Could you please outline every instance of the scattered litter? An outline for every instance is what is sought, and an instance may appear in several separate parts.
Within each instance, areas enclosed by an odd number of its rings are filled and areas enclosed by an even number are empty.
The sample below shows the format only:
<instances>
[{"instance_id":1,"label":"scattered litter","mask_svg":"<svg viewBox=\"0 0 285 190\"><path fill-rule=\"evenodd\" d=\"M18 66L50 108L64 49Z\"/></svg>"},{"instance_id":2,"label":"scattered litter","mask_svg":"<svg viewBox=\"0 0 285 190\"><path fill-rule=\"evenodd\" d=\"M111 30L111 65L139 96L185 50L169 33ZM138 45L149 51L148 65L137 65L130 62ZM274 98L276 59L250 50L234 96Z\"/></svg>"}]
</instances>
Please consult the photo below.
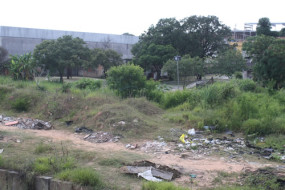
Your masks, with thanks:
<instances>
[{"instance_id":1,"label":"scattered litter","mask_svg":"<svg viewBox=\"0 0 285 190\"><path fill-rule=\"evenodd\" d=\"M121 121L117 123L120 125L125 125L127 123L123 121Z\"/></svg>"},{"instance_id":2,"label":"scattered litter","mask_svg":"<svg viewBox=\"0 0 285 190\"><path fill-rule=\"evenodd\" d=\"M75 130L76 133L93 133L93 130L88 128L84 126L77 128Z\"/></svg>"},{"instance_id":3,"label":"scattered litter","mask_svg":"<svg viewBox=\"0 0 285 190\"><path fill-rule=\"evenodd\" d=\"M188 132L189 135L195 135L196 133L195 134L195 129L193 128L191 129L189 129Z\"/></svg>"},{"instance_id":4,"label":"scattered litter","mask_svg":"<svg viewBox=\"0 0 285 190\"><path fill-rule=\"evenodd\" d=\"M161 179L157 178L152 175L152 171L150 170L148 170L142 173L138 173L138 177L142 177L147 180L150 181L159 182L163 181Z\"/></svg>"},{"instance_id":5,"label":"scattered litter","mask_svg":"<svg viewBox=\"0 0 285 190\"><path fill-rule=\"evenodd\" d=\"M169 181L180 177L181 173L178 171L167 166L159 165L156 164L148 161L139 161L141 162L136 162L129 166L125 166L121 168L121 172L123 173L130 174L138 174L138 176L140 176L148 180L152 181L161 180L161 179Z\"/></svg>"},{"instance_id":6,"label":"scattered litter","mask_svg":"<svg viewBox=\"0 0 285 190\"><path fill-rule=\"evenodd\" d=\"M1 122L6 126L14 126L23 129L37 129L42 130L40 129L48 130L52 129L52 124L51 126L50 122L46 122L41 120L28 118L19 118L9 117L5 117L2 115L1 114L1 118L0 122Z\"/></svg>"},{"instance_id":7,"label":"scattered litter","mask_svg":"<svg viewBox=\"0 0 285 190\"><path fill-rule=\"evenodd\" d=\"M4 150L5 149L0 149L0 155Z\"/></svg>"},{"instance_id":8,"label":"scattered litter","mask_svg":"<svg viewBox=\"0 0 285 190\"><path fill-rule=\"evenodd\" d=\"M133 145L131 144L127 144L125 147L128 149L134 149L138 148L138 144Z\"/></svg>"},{"instance_id":9,"label":"scattered litter","mask_svg":"<svg viewBox=\"0 0 285 190\"><path fill-rule=\"evenodd\" d=\"M190 174L191 179L192 178L196 178L198 176L194 174Z\"/></svg>"},{"instance_id":10,"label":"scattered litter","mask_svg":"<svg viewBox=\"0 0 285 190\"><path fill-rule=\"evenodd\" d=\"M6 126L10 126L15 125L19 123L18 121L14 121L10 122L6 122L5 125Z\"/></svg>"},{"instance_id":11,"label":"scattered litter","mask_svg":"<svg viewBox=\"0 0 285 190\"><path fill-rule=\"evenodd\" d=\"M101 132L96 132L84 137L84 140L86 140L93 143L97 143L112 142L117 142L120 138L119 136L113 137L113 135L107 132L99 131Z\"/></svg>"},{"instance_id":12,"label":"scattered litter","mask_svg":"<svg viewBox=\"0 0 285 190\"><path fill-rule=\"evenodd\" d=\"M138 123L138 119L134 119L133 121L134 123Z\"/></svg>"},{"instance_id":13,"label":"scattered litter","mask_svg":"<svg viewBox=\"0 0 285 190\"><path fill-rule=\"evenodd\" d=\"M179 139L182 143L185 143L185 134L182 134Z\"/></svg>"},{"instance_id":14,"label":"scattered litter","mask_svg":"<svg viewBox=\"0 0 285 190\"><path fill-rule=\"evenodd\" d=\"M164 153L164 152L169 150L168 146L167 148L167 143L163 142L155 141L151 141L153 142L147 142L142 145L140 149L141 150L145 152L160 153Z\"/></svg>"},{"instance_id":15,"label":"scattered litter","mask_svg":"<svg viewBox=\"0 0 285 190\"><path fill-rule=\"evenodd\" d=\"M67 120L69 121L65 121L66 125L69 126L73 124L73 121L71 120Z\"/></svg>"}]
</instances>

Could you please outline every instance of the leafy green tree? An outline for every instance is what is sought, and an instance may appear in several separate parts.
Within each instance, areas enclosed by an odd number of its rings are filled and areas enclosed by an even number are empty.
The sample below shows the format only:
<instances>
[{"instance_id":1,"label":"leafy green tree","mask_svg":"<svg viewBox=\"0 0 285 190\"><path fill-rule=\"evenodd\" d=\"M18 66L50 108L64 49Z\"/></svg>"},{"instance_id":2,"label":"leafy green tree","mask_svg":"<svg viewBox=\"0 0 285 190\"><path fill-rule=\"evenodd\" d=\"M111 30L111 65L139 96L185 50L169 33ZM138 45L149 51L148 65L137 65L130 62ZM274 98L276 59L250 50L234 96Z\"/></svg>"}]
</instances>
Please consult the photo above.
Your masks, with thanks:
<instances>
[{"instance_id":1,"label":"leafy green tree","mask_svg":"<svg viewBox=\"0 0 285 190\"><path fill-rule=\"evenodd\" d=\"M231 36L231 32L230 28L223 24L219 21L218 17L214 16L207 16L209 17L201 16L193 16L186 18L181 21L183 33L184 33L183 44L179 52L182 55L189 54L193 57L198 56L202 58L209 57L207 56L212 56L217 53L221 49L222 49L226 46L224 39Z\"/></svg>"},{"instance_id":2,"label":"leafy green tree","mask_svg":"<svg viewBox=\"0 0 285 190\"><path fill-rule=\"evenodd\" d=\"M284 72L285 48L285 40L279 39L273 38L275 37L261 35L256 37L250 38L243 44L243 49L249 57L253 59L254 67L254 79L261 82L265 85L273 85L274 88L277 89L285 86L284 82L285 82Z\"/></svg>"},{"instance_id":3,"label":"leafy green tree","mask_svg":"<svg viewBox=\"0 0 285 190\"><path fill-rule=\"evenodd\" d=\"M190 55L186 55L182 57L182 58L179 62L179 76L184 88L186 86L190 76L202 76L204 75L205 65L203 59L202 59L198 57L191 58ZM162 70L163 72L167 72L169 76L175 79L177 78L177 62L173 60L168 60L165 65L164 65Z\"/></svg>"},{"instance_id":4,"label":"leafy green tree","mask_svg":"<svg viewBox=\"0 0 285 190\"><path fill-rule=\"evenodd\" d=\"M282 37L285 37L285 28L283 28L280 30L280 34L278 34Z\"/></svg>"},{"instance_id":5,"label":"leafy green tree","mask_svg":"<svg viewBox=\"0 0 285 190\"><path fill-rule=\"evenodd\" d=\"M184 55L188 54L192 57L197 57L204 58L208 56L212 56L225 47L224 39L231 36L231 32L228 27L220 23L217 17L213 16L204 17L192 16L179 21L173 18L160 19L156 25L152 25L146 32L141 35L138 43L133 46L132 52L134 56L134 63L140 65L145 69L151 68L159 74L160 69L168 59L172 59L175 54ZM167 56L161 57L161 52L166 52Z\"/></svg>"},{"instance_id":6,"label":"leafy green tree","mask_svg":"<svg viewBox=\"0 0 285 190\"><path fill-rule=\"evenodd\" d=\"M105 72L110 68L113 66L117 66L123 64L123 61L120 54L119 55L116 51L109 49L106 50L98 48L94 48L96 49L91 50L91 60L86 66L88 67L93 66L97 67L100 65L104 67L104 72Z\"/></svg>"},{"instance_id":7,"label":"leafy green tree","mask_svg":"<svg viewBox=\"0 0 285 190\"><path fill-rule=\"evenodd\" d=\"M262 35L271 36L271 24L269 18L263 17L265 18L260 18L257 25L256 32L257 30L257 35Z\"/></svg>"},{"instance_id":8,"label":"leafy green tree","mask_svg":"<svg viewBox=\"0 0 285 190\"><path fill-rule=\"evenodd\" d=\"M9 69L10 72L14 80L33 80L35 75L35 69L36 65L34 63L33 58L31 53L27 54L25 54L21 56L17 55L18 56L11 56L11 63Z\"/></svg>"},{"instance_id":9,"label":"leafy green tree","mask_svg":"<svg viewBox=\"0 0 285 190\"><path fill-rule=\"evenodd\" d=\"M140 91L145 88L146 82L146 78L144 75L143 69L139 66L138 66L131 64L125 64L120 66L112 67L110 68L107 73L107 83L110 89L115 90L117 94L124 98L129 97L133 97L139 95Z\"/></svg>"},{"instance_id":10,"label":"leafy green tree","mask_svg":"<svg viewBox=\"0 0 285 190\"><path fill-rule=\"evenodd\" d=\"M261 60L262 58L262 57L267 49L275 40L275 38L270 36L260 35L261 36L257 36L248 38L247 39L243 44L243 46L242 48L250 58L252 58L255 63Z\"/></svg>"},{"instance_id":11,"label":"leafy green tree","mask_svg":"<svg viewBox=\"0 0 285 190\"><path fill-rule=\"evenodd\" d=\"M276 40L268 47L264 53L264 54L261 59L255 66L254 71L256 75L257 79L265 83L266 84L268 84L268 82L275 82L274 87L275 89L279 89L285 86L285 40Z\"/></svg>"},{"instance_id":12,"label":"leafy green tree","mask_svg":"<svg viewBox=\"0 0 285 190\"><path fill-rule=\"evenodd\" d=\"M232 77L232 76L235 72L242 71L246 66L245 61L240 51L239 51L235 49L230 49L226 51L219 54L217 58L214 60L213 65L213 69L214 73L215 73L228 76L228 77Z\"/></svg>"},{"instance_id":13,"label":"leafy green tree","mask_svg":"<svg viewBox=\"0 0 285 190\"><path fill-rule=\"evenodd\" d=\"M63 82L63 78L64 70L67 70L67 76L69 77L71 73L70 72L72 68L78 67L84 64L89 61L90 57L90 50L86 47L85 43L82 39L78 38L74 38L68 35L59 38L56 40L43 41L41 44L37 45L34 51L35 62L36 61L38 65L44 66L52 72L58 72L60 77L60 81Z\"/></svg>"},{"instance_id":14,"label":"leafy green tree","mask_svg":"<svg viewBox=\"0 0 285 190\"><path fill-rule=\"evenodd\" d=\"M158 73L158 78L160 77L162 66L163 68L164 63L170 59L172 59L177 53L175 49L170 45L157 45L153 43L149 45L145 44L139 44L135 47L134 51L141 45L142 45L140 50L137 55L134 59L134 63L135 63L140 66L146 70L151 70Z\"/></svg>"}]
</instances>

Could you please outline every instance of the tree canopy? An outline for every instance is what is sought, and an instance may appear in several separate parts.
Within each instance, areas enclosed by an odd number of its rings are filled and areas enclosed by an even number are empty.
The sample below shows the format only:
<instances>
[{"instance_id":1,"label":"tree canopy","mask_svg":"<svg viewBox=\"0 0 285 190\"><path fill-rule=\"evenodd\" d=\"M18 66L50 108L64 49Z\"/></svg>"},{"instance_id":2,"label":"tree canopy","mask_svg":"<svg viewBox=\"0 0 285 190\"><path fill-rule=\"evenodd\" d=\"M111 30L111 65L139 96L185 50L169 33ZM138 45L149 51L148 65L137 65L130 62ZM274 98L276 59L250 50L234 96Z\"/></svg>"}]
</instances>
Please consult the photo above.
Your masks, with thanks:
<instances>
[{"instance_id":1,"label":"tree canopy","mask_svg":"<svg viewBox=\"0 0 285 190\"><path fill-rule=\"evenodd\" d=\"M67 35L59 38L57 40L53 40L43 41L41 44L37 45L34 51L34 58L38 65L44 66L52 72L57 71L60 77L60 81L63 82L63 78L64 70L66 69L68 70L72 68L77 67L87 62L90 58L90 54L89 49L85 46L85 42L81 39L72 37Z\"/></svg>"},{"instance_id":2,"label":"tree canopy","mask_svg":"<svg viewBox=\"0 0 285 190\"><path fill-rule=\"evenodd\" d=\"M98 48L96 48L91 50L91 61L86 65L87 67L92 66L98 67L100 65L104 67L104 68L105 73L107 70L113 66L117 66L123 64L123 61L120 54L119 54L115 51L110 49L106 49L106 50Z\"/></svg>"},{"instance_id":3,"label":"tree canopy","mask_svg":"<svg viewBox=\"0 0 285 190\"><path fill-rule=\"evenodd\" d=\"M214 16L210 16L206 17L202 16L190 16L179 21L173 18L160 19L156 25L152 25L146 32L141 35L138 43L133 46L132 52L134 56L134 63L140 65L145 69L156 68L155 71L159 71L168 59L172 59L175 53L182 56L188 54L192 57L197 57L203 58L215 55L217 52L225 47L224 39L230 36L231 32L229 28L220 22L218 18ZM161 59L161 52L164 52L165 56Z\"/></svg>"},{"instance_id":4,"label":"tree canopy","mask_svg":"<svg viewBox=\"0 0 285 190\"><path fill-rule=\"evenodd\" d=\"M178 69L180 81L182 82L184 88L187 84L188 80L190 76L202 76L204 75L205 65L203 59L202 59L197 56L193 58L192 59L190 55L186 55L182 57L183 58L179 61L179 65ZM169 76L176 80L177 77L177 65L176 61L172 60L168 60L162 69L163 72L167 72Z\"/></svg>"},{"instance_id":5,"label":"tree canopy","mask_svg":"<svg viewBox=\"0 0 285 190\"><path fill-rule=\"evenodd\" d=\"M271 27L272 29L271 24L269 18L263 17L265 18L260 18L257 25L256 29L257 35L265 35L270 36L271 34Z\"/></svg>"},{"instance_id":6,"label":"tree canopy","mask_svg":"<svg viewBox=\"0 0 285 190\"><path fill-rule=\"evenodd\" d=\"M243 50L245 50L249 57L253 59L254 65L254 78L259 81L266 85L270 83L274 83L274 88L278 89L285 86L284 81L285 83L285 69L284 71L285 65L285 40L277 39L273 37L261 35L256 37L250 38L243 44Z\"/></svg>"},{"instance_id":7,"label":"tree canopy","mask_svg":"<svg viewBox=\"0 0 285 190\"><path fill-rule=\"evenodd\" d=\"M228 50L219 54L217 58L213 61L213 72L218 74L225 75L229 77L231 77L234 73L238 71L242 71L246 66L245 61L240 51L239 51L235 49L228 49Z\"/></svg>"}]
</instances>

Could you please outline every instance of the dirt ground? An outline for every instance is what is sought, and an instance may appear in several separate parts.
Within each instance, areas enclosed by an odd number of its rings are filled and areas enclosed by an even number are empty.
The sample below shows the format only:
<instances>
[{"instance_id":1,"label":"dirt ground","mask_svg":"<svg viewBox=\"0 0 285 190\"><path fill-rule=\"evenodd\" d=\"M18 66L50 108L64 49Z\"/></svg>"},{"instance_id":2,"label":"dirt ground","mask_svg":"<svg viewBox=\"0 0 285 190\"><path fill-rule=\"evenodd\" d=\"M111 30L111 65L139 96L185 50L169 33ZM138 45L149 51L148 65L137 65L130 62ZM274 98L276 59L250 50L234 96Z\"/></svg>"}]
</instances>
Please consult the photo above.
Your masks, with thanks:
<instances>
[{"instance_id":1,"label":"dirt ground","mask_svg":"<svg viewBox=\"0 0 285 190\"><path fill-rule=\"evenodd\" d=\"M169 154L158 154L148 153L144 152L139 149L132 150L126 149L125 144L119 142L93 143L83 140L84 135L82 135L62 130L34 130L26 129L26 130L15 127L10 127L4 126L0 124L0 131L6 131L19 132L21 129L21 132L40 137L43 137L54 142L66 141L70 141L72 147L77 148L81 150L102 152L111 153L115 151L122 151L147 155L149 161L159 164L164 165L175 168L185 174L184 176L176 180L177 183L191 183L190 179L189 174L194 174L198 176L194 180L197 187L211 187L213 179L217 176L219 171L221 171L229 173L233 172L238 173L248 170L255 170L260 167L271 166L273 167L278 165L275 163L267 163L251 162L244 160L240 161L234 160L229 160L222 157L215 156L211 156L191 157L181 158L181 155ZM139 145L145 142L138 142Z\"/></svg>"}]
</instances>

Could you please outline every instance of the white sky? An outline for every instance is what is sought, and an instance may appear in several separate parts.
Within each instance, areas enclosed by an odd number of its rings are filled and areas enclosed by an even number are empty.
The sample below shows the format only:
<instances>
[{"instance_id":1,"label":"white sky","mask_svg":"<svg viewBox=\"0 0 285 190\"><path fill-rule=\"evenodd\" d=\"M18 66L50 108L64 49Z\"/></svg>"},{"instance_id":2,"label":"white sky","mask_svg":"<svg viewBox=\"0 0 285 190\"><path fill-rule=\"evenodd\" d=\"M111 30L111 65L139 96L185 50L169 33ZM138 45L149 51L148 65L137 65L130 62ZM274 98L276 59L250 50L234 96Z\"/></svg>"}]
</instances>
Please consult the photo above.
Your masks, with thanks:
<instances>
[{"instance_id":1,"label":"white sky","mask_svg":"<svg viewBox=\"0 0 285 190\"><path fill-rule=\"evenodd\" d=\"M199 0L0 0L0 25L5 26L12 26L33 28L65 30L100 33L121 34L127 32L135 35L139 35L148 29L151 24L156 24L160 18L167 18L174 17L179 20L194 15L200 15L204 16L213 15L217 16L223 23L229 26L233 29L235 26L239 29L243 29L244 22L257 22L260 17L268 17L271 22L285 22L285 0Z\"/></svg>"}]
</instances>

